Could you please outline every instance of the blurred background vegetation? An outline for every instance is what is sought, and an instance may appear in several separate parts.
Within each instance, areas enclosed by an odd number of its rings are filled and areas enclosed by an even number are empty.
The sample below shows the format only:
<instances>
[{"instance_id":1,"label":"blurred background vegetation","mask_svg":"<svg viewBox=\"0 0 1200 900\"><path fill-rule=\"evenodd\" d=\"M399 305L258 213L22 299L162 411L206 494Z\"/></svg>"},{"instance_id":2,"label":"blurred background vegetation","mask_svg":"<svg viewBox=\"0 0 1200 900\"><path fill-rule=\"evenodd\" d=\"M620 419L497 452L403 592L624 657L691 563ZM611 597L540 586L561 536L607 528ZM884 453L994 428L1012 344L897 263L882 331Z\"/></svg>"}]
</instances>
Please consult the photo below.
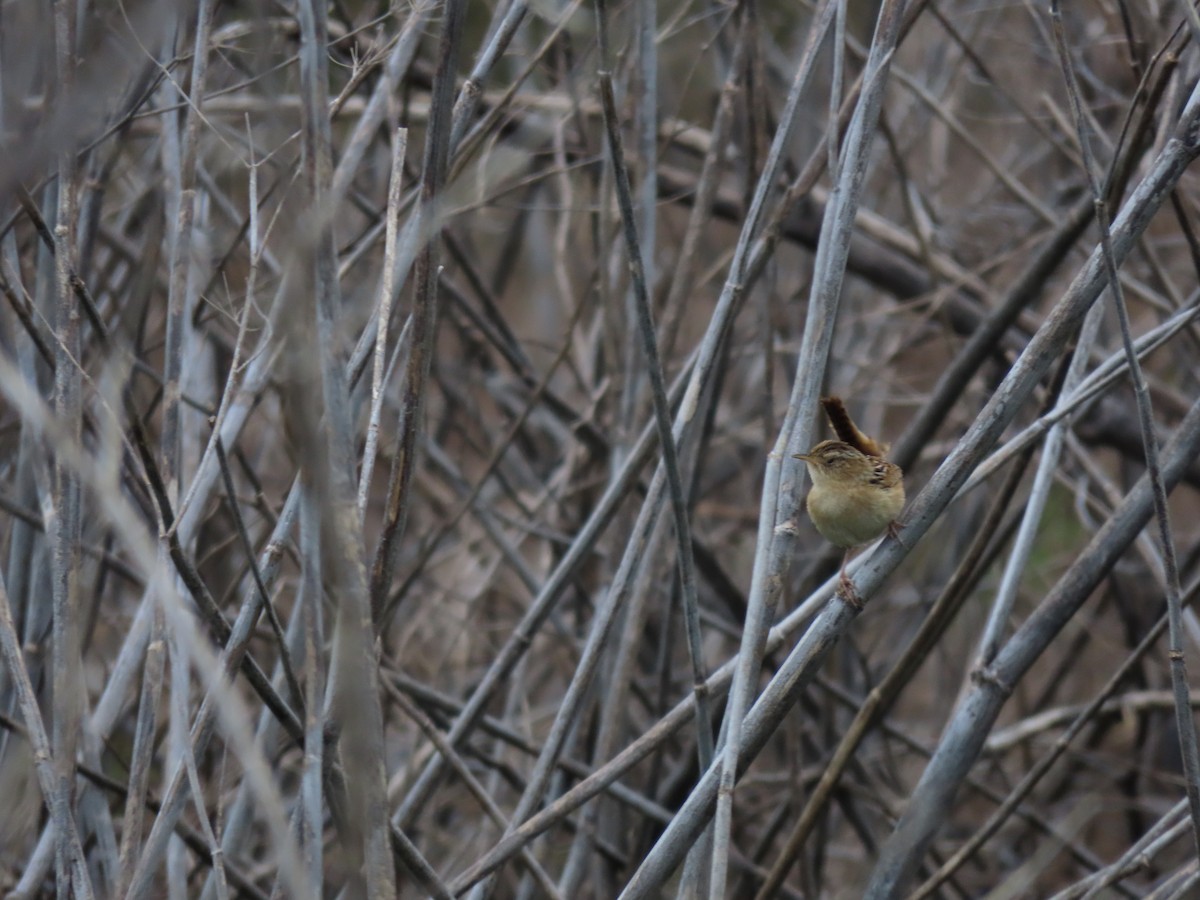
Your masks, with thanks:
<instances>
[{"instance_id":1,"label":"blurred background vegetation","mask_svg":"<svg viewBox=\"0 0 1200 900\"><path fill-rule=\"evenodd\" d=\"M695 562L704 672L737 655L761 534L764 471L798 377L844 397L865 431L891 442L914 498L979 414L1098 243L1093 204L1044 5L909 0L873 135L828 358L799 371L816 247L880 3L846 0L823 37L761 219L746 217L819 13L811 2L611 3L606 67L589 2L400 2L9 2L0 5L0 354L0 563L10 621L0 694L0 893L27 896L264 896L289 893L436 896L521 822L646 734L650 751L609 789L556 817L483 883L498 897L616 897L699 778L695 727L653 728L693 688L670 510L624 575L655 466L653 409L597 76L611 70L658 350L667 386L685 383L730 283L734 304L680 453ZM946 508L872 597L737 785L727 895L856 897L961 696L975 682L980 642L1042 450L1035 441ZM1098 587L1018 684L924 861L921 882L973 835L1124 662L1128 670L1021 804L931 891L942 897L1075 895L1155 827L1173 828L1184 791L1164 636L1130 656L1164 614L1162 552L1152 527L1103 571ZM1067 6L1064 27L1113 217L1172 137L1200 68L1183 2L1101 0ZM1002 638L1037 608L1145 470L1133 389L1120 376L1074 411ZM1159 441L1168 441L1198 396L1197 268L1199 184L1186 172L1120 267L1135 338L1175 318L1177 326L1143 361ZM1182 896L1195 885L1196 850L1184 826L1122 874L1112 896ZM838 556L797 511L777 619L801 607L836 571ZM1194 596L1200 555L1200 466L1192 462L1169 499L1184 599ZM1075 344L1068 345L1005 429L1003 443L1055 405ZM620 599L597 672L578 696L565 694L601 610ZM865 699L890 684L825 795L813 791ZM556 715L568 729L544 789L518 808ZM1122 350L1108 294L1084 372ZM763 660L764 684L809 621L803 614ZM765 238L755 266L731 275L738 240ZM979 361L947 387L942 378L975 336ZM76 830L77 848L53 840L53 803ZM1188 613L1183 647L1192 662L1200 630ZM801 490L789 461L783 492Z\"/></svg>"}]
</instances>

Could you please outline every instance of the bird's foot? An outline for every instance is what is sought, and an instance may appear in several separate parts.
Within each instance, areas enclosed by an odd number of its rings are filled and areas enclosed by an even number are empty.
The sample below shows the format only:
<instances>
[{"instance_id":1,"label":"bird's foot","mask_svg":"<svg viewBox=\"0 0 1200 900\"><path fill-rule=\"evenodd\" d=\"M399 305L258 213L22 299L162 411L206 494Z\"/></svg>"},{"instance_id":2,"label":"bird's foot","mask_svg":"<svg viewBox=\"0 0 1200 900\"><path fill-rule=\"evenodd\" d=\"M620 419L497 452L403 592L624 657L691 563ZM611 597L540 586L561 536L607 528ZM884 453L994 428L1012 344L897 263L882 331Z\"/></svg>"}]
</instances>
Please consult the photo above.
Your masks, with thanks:
<instances>
[{"instance_id":1,"label":"bird's foot","mask_svg":"<svg viewBox=\"0 0 1200 900\"><path fill-rule=\"evenodd\" d=\"M863 599L856 589L852 581L846 573L842 573L836 593L838 597L850 606L857 611L862 611L864 607Z\"/></svg>"},{"instance_id":2,"label":"bird's foot","mask_svg":"<svg viewBox=\"0 0 1200 900\"><path fill-rule=\"evenodd\" d=\"M900 530L905 524L894 520L888 524L886 531L887 535L898 542L906 549L911 550L911 548L903 539L900 534Z\"/></svg>"}]
</instances>

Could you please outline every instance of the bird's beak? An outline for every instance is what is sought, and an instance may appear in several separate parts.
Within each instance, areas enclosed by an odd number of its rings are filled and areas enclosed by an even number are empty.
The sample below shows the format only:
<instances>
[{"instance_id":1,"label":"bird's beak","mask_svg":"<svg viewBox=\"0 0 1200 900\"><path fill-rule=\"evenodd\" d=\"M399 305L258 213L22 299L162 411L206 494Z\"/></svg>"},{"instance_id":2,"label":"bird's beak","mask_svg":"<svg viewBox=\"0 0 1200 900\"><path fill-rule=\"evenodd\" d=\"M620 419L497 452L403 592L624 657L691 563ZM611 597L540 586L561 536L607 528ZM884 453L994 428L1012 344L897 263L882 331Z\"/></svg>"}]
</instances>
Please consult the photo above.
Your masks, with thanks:
<instances>
[{"instance_id":1,"label":"bird's beak","mask_svg":"<svg viewBox=\"0 0 1200 900\"><path fill-rule=\"evenodd\" d=\"M792 454L793 458L803 460L807 462L813 458L807 454Z\"/></svg>"}]
</instances>

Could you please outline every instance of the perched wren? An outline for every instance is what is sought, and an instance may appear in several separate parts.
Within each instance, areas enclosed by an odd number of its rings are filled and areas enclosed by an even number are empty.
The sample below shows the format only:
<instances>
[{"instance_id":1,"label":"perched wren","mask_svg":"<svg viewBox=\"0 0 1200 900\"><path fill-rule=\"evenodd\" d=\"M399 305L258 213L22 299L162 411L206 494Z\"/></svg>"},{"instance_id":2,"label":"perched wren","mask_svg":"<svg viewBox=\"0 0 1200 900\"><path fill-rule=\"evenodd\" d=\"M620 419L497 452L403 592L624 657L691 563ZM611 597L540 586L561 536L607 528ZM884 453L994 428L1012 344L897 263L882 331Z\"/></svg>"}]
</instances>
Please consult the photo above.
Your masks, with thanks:
<instances>
[{"instance_id":1,"label":"perched wren","mask_svg":"<svg viewBox=\"0 0 1200 900\"><path fill-rule=\"evenodd\" d=\"M806 503L811 520L820 534L835 545L845 549L840 572L839 596L860 610L863 603L846 572L846 567L856 548L873 540L885 532L895 534L895 520L902 510L905 500L902 469L883 458L887 447L864 435L853 423L839 397L828 397L821 402L839 439L819 442L806 454L795 454L795 458L805 460L813 484Z\"/></svg>"}]
</instances>

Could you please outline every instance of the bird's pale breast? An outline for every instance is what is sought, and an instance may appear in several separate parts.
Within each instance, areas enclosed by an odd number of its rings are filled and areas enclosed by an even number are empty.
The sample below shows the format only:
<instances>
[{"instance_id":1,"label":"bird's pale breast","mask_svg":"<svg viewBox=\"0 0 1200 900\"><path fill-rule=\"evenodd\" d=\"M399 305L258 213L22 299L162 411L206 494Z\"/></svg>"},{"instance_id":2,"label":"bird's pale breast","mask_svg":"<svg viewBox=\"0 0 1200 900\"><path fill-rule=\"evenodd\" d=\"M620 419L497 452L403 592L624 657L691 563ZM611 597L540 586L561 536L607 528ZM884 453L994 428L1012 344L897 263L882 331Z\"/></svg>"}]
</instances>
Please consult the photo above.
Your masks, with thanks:
<instances>
[{"instance_id":1,"label":"bird's pale breast","mask_svg":"<svg viewBox=\"0 0 1200 900\"><path fill-rule=\"evenodd\" d=\"M878 537L899 514L904 504L903 488L882 491L879 487L868 484L840 485L835 488L816 486L808 494L807 505L811 520L823 537L839 547L848 548L868 543Z\"/></svg>"}]
</instances>

